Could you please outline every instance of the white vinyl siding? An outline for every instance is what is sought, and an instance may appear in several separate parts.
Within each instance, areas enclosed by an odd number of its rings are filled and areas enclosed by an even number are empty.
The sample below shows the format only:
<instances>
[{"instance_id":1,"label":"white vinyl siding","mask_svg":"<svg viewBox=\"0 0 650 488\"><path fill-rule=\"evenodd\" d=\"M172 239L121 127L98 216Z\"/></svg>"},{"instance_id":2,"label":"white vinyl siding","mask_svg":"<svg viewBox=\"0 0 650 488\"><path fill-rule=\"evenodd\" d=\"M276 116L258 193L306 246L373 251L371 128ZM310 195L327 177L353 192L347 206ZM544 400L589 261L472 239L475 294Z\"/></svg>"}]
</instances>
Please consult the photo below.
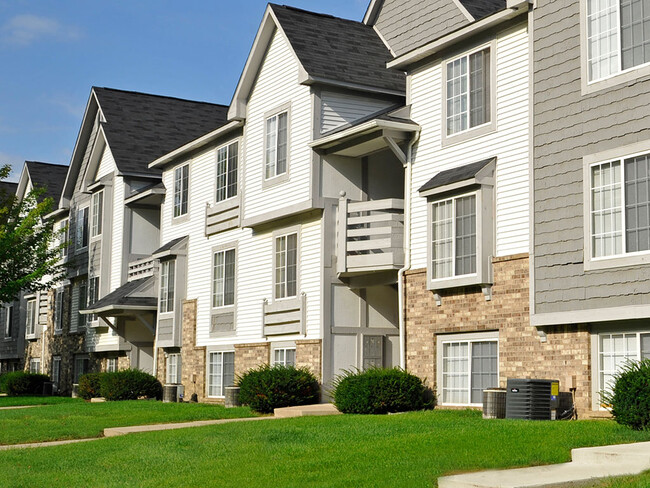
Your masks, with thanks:
<instances>
[{"instance_id":1,"label":"white vinyl siding","mask_svg":"<svg viewBox=\"0 0 650 488\"><path fill-rule=\"evenodd\" d=\"M645 154L592 165L590 173L591 184L591 257L596 258L618 256L631 253L646 252L650 250L650 155Z\"/></svg>"},{"instance_id":2,"label":"white vinyl siding","mask_svg":"<svg viewBox=\"0 0 650 488\"><path fill-rule=\"evenodd\" d=\"M288 144L288 112L282 112L266 119L265 124L266 128L265 151L265 178L270 179L287 172Z\"/></svg>"},{"instance_id":3,"label":"white vinyl siding","mask_svg":"<svg viewBox=\"0 0 650 488\"><path fill-rule=\"evenodd\" d=\"M246 129L240 153L244 154L247 164L240 166L245 187L242 218L246 219L296 204L306 202L310 197L312 160L313 154L308 144L312 140L313 116L311 87L298 84L300 68L295 56L279 28L273 36L251 92L247 105ZM290 127L287 131L287 145L289 149L287 156L288 170L286 174L276 179L266 180L266 119L287 110ZM268 185L276 182L280 184Z\"/></svg>"},{"instance_id":4,"label":"white vinyl siding","mask_svg":"<svg viewBox=\"0 0 650 488\"><path fill-rule=\"evenodd\" d=\"M236 253L234 248L229 250L219 251L214 254L213 259L213 282L212 307L215 308L234 305L235 291Z\"/></svg>"},{"instance_id":5,"label":"white vinyl siding","mask_svg":"<svg viewBox=\"0 0 650 488\"><path fill-rule=\"evenodd\" d=\"M587 65L589 82L597 81L650 62L650 3L646 0L586 0L587 7L586 32Z\"/></svg>"},{"instance_id":6,"label":"white vinyl siding","mask_svg":"<svg viewBox=\"0 0 650 488\"><path fill-rule=\"evenodd\" d=\"M92 195L92 209L91 232L91 237L100 236L102 233L103 205L104 205L104 191L100 191Z\"/></svg>"},{"instance_id":7,"label":"white vinyl siding","mask_svg":"<svg viewBox=\"0 0 650 488\"><path fill-rule=\"evenodd\" d=\"M175 260L170 260L161 263L160 280L160 287L159 310L160 313L174 312L174 300L175 278Z\"/></svg>"},{"instance_id":8,"label":"white vinyl siding","mask_svg":"<svg viewBox=\"0 0 650 488\"><path fill-rule=\"evenodd\" d=\"M113 181L112 194L112 209L106 207L105 212L112 212L110 219L106 219L111 223L110 240L111 250L110 254L111 258L110 277L109 283L110 288L107 292L111 292L118 288L122 285L122 278L121 267L127 264L123 262L127 259L124 255L123 249L124 233L124 218L125 214L124 203L124 195L125 187L124 180L121 176L116 176Z\"/></svg>"},{"instance_id":9,"label":"white vinyl siding","mask_svg":"<svg viewBox=\"0 0 650 488\"><path fill-rule=\"evenodd\" d=\"M32 299L27 301L26 306L26 336L34 336L36 331L37 311L37 303L36 299Z\"/></svg>"},{"instance_id":10,"label":"white vinyl siding","mask_svg":"<svg viewBox=\"0 0 650 488\"><path fill-rule=\"evenodd\" d=\"M282 298L293 297L297 295L297 275L298 265L297 261L298 251L298 241L297 234L293 233L288 235L280 236L275 239L275 286L274 297L278 299Z\"/></svg>"},{"instance_id":11,"label":"white vinyl siding","mask_svg":"<svg viewBox=\"0 0 650 488\"><path fill-rule=\"evenodd\" d=\"M208 370L208 397L223 397L225 394L225 387L233 386L235 377L234 372L234 352L214 352L209 353Z\"/></svg>"},{"instance_id":12,"label":"white vinyl siding","mask_svg":"<svg viewBox=\"0 0 650 488\"><path fill-rule=\"evenodd\" d=\"M492 112L495 116L497 131L444 147L442 139L444 131L442 88L442 64L439 60L413 73L410 82L411 116L422 128L413 166L412 181L411 260L414 269L427 267L428 233L428 220L427 199L420 196L417 190L439 172L473 163L489 157L497 157L494 193L495 256L499 257L529 252L529 103L528 39L526 25L520 25L498 35L493 49L496 82L494 86L496 102Z\"/></svg>"},{"instance_id":13,"label":"white vinyl siding","mask_svg":"<svg viewBox=\"0 0 650 488\"><path fill-rule=\"evenodd\" d=\"M613 333L599 334L598 355L598 371L599 391L610 391L614 383L614 377L625 365L638 360L650 359L650 331L645 332Z\"/></svg>"},{"instance_id":14,"label":"white vinyl siding","mask_svg":"<svg viewBox=\"0 0 650 488\"><path fill-rule=\"evenodd\" d=\"M357 96L343 93L322 91L321 94L321 134L330 131L347 124L350 124L371 114L378 112L391 106L391 102L383 100L379 100L368 97Z\"/></svg>"},{"instance_id":15,"label":"white vinyl siding","mask_svg":"<svg viewBox=\"0 0 650 488\"><path fill-rule=\"evenodd\" d=\"M274 365L289 366L295 366L295 362L296 348L278 348L274 350L273 363Z\"/></svg>"},{"instance_id":16,"label":"white vinyl siding","mask_svg":"<svg viewBox=\"0 0 650 488\"><path fill-rule=\"evenodd\" d=\"M166 381L167 384L181 384L181 355L177 353L173 354L168 354L167 358Z\"/></svg>"},{"instance_id":17,"label":"white vinyl siding","mask_svg":"<svg viewBox=\"0 0 650 488\"><path fill-rule=\"evenodd\" d=\"M238 192L238 152L239 145L237 141L228 145L222 147L217 150L216 187L215 201L220 202L236 196Z\"/></svg>"},{"instance_id":18,"label":"white vinyl siding","mask_svg":"<svg viewBox=\"0 0 650 488\"><path fill-rule=\"evenodd\" d=\"M182 165L174 170L174 178L173 209L173 217L176 218L187 214L188 210L189 190L188 191L189 181L189 164Z\"/></svg>"}]
</instances>

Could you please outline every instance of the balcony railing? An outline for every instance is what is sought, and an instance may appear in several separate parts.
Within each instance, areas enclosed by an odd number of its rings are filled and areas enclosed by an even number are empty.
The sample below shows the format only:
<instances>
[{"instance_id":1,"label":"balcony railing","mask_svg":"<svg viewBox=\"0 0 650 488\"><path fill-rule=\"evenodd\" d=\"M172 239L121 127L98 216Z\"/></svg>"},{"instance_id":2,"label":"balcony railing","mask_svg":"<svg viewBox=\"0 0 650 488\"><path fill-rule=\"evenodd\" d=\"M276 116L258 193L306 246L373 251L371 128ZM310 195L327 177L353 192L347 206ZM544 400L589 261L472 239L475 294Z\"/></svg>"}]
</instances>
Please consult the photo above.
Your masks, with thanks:
<instances>
[{"instance_id":1,"label":"balcony railing","mask_svg":"<svg viewBox=\"0 0 650 488\"><path fill-rule=\"evenodd\" d=\"M339 200L338 217L337 257L337 272L342 276L382 271L401 269L404 263L403 235L404 221L404 201L400 199L388 199L358 202L352 202L341 196Z\"/></svg>"},{"instance_id":2,"label":"balcony railing","mask_svg":"<svg viewBox=\"0 0 650 488\"><path fill-rule=\"evenodd\" d=\"M154 259L150 257L135 261L129 263L128 274L128 281L131 281L147 277L154 275L156 264Z\"/></svg>"}]
</instances>

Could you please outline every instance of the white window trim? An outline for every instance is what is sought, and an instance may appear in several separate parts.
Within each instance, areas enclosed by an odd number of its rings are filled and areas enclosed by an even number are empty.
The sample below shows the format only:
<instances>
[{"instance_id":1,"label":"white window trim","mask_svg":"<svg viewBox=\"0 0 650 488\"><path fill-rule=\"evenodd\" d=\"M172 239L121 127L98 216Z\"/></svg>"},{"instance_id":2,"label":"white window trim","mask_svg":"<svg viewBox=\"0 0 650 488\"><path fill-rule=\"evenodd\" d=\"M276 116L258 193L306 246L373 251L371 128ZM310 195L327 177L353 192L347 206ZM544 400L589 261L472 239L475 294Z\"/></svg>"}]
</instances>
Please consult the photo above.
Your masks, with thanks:
<instances>
[{"instance_id":1,"label":"white window trim","mask_svg":"<svg viewBox=\"0 0 650 488\"><path fill-rule=\"evenodd\" d=\"M86 233L86 245L83 245L83 233L80 240L79 238L80 228L79 226L80 222L79 215L86 211L86 217L88 220L90 213L90 206L86 206L78 209L77 212L77 216L75 228L75 252L84 250L88 248L88 244L90 240L90 232L89 225L84 226L82 232ZM86 223L89 224L89 222Z\"/></svg>"},{"instance_id":2,"label":"white window trim","mask_svg":"<svg viewBox=\"0 0 650 488\"><path fill-rule=\"evenodd\" d=\"M486 43L483 43L469 50L449 56L442 60L440 64L441 74L441 88L442 92L441 97L441 146L445 147L488 134L497 130L497 112L496 107L497 99L496 95L497 87L496 69L497 45L495 38ZM447 134L447 64L463 57L468 57L468 62L470 55L483 50L489 47L490 53L490 121L480 125L470 128L468 123L468 129L451 134ZM468 111L469 109L469 99L468 101Z\"/></svg>"},{"instance_id":3,"label":"white window trim","mask_svg":"<svg viewBox=\"0 0 650 488\"><path fill-rule=\"evenodd\" d=\"M107 357L106 370L108 372L114 372L118 371L118 358L116 357L109 357L108 359ZM112 364L113 366L110 365Z\"/></svg>"},{"instance_id":4,"label":"white window trim","mask_svg":"<svg viewBox=\"0 0 650 488\"><path fill-rule=\"evenodd\" d=\"M92 276L87 279L86 284L86 307L90 307L100 299L101 284L101 280L99 276ZM86 314L86 324L91 324L91 326L95 326L98 324L99 320L96 314ZM91 291L92 289L94 296L95 294L96 299L91 302L93 298ZM93 287L91 287L91 283L95 282L97 284Z\"/></svg>"},{"instance_id":5,"label":"white window trim","mask_svg":"<svg viewBox=\"0 0 650 488\"><path fill-rule=\"evenodd\" d=\"M165 374L166 384L181 384L181 353L168 353L166 359L166 363ZM172 357L174 361L174 373L172 378L172 376L170 368L172 361Z\"/></svg>"},{"instance_id":6,"label":"white window trim","mask_svg":"<svg viewBox=\"0 0 650 488\"><path fill-rule=\"evenodd\" d=\"M42 372L41 365L41 358L31 358L29 364L29 372L32 373L40 374ZM38 366L35 368L35 371L31 371L33 370L32 365L34 364Z\"/></svg>"},{"instance_id":7,"label":"white window trim","mask_svg":"<svg viewBox=\"0 0 650 488\"><path fill-rule=\"evenodd\" d=\"M291 127L292 118L291 111L291 102L284 104L269 112L265 113L263 121L263 132L262 183L262 188L265 189L284 182L288 181L290 174L291 148L291 136L292 132ZM287 115L287 138L286 161L286 171L277 175L277 129L276 132L276 161L275 161L276 175L266 178L266 169L267 161L266 157L267 139L267 132L266 128L267 122L270 118L276 117L284 113Z\"/></svg>"},{"instance_id":8,"label":"white window trim","mask_svg":"<svg viewBox=\"0 0 650 488\"><path fill-rule=\"evenodd\" d=\"M437 335L436 354L437 372L436 370L437 382L437 396L441 405L450 406L460 406L465 407L469 406L480 407L482 403L443 403L443 346L445 343L464 342L472 343L481 342L497 342L497 378L500 378L500 344L498 331L451 334ZM468 348L470 369L468 373L470 377L468 383L468 397L471 402L471 347Z\"/></svg>"},{"instance_id":9,"label":"white window trim","mask_svg":"<svg viewBox=\"0 0 650 488\"><path fill-rule=\"evenodd\" d=\"M172 176L172 184L171 207L172 223L178 223L183 222L189 219L190 211L191 178L191 169L190 160L174 167L171 172ZM175 203L176 189L176 172L180 170L182 172L183 167L187 167L188 174L187 179L187 209L185 213L181 213L177 216L175 216L176 202ZM183 191L182 182L182 173L181 175L181 192L180 211L182 211L182 195Z\"/></svg>"},{"instance_id":10,"label":"white window trim","mask_svg":"<svg viewBox=\"0 0 650 488\"><path fill-rule=\"evenodd\" d=\"M285 342L280 342L272 344L271 355L272 366L275 366L277 364L283 364L275 362L275 357L276 351L285 351L284 362L285 367L286 365L286 350L294 350L294 367L297 363L296 350L296 345L294 341L287 341Z\"/></svg>"},{"instance_id":11,"label":"white window trim","mask_svg":"<svg viewBox=\"0 0 650 488\"><path fill-rule=\"evenodd\" d=\"M206 379L205 383L206 391L206 398L212 398L221 399L225 398L225 391L223 395L210 395L210 355L216 353L222 353L222 364L221 373L222 387L222 391L226 389L223 385L223 353L233 353L234 360L236 366L236 354L234 349L230 346L225 346L224 349L218 348L211 348L206 351Z\"/></svg>"},{"instance_id":12,"label":"white window trim","mask_svg":"<svg viewBox=\"0 0 650 488\"><path fill-rule=\"evenodd\" d=\"M55 290L55 301L54 308L55 306L54 321L54 334L58 335L62 333L63 329L63 318L64 288L59 288Z\"/></svg>"},{"instance_id":13,"label":"white window trim","mask_svg":"<svg viewBox=\"0 0 650 488\"><path fill-rule=\"evenodd\" d=\"M26 308L25 331L26 337L31 338L35 337L36 333L36 327L38 320L38 301L36 297L28 298L26 304ZM30 305L32 308L32 312L30 315Z\"/></svg>"},{"instance_id":14,"label":"white window trim","mask_svg":"<svg viewBox=\"0 0 650 488\"><path fill-rule=\"evenodd\" d=\"M301 226L295 226L293 227L284 229L274 232L272 236L273 240L272 247L272 295L274 301L293 300L299 297L301 293L300 291L301 281L300 277L301 253ZM296 236L296 291L295 295L289 295L279 298L276 295L276 256L277 240L280 238L289 236L295 234Z\"/></svg>"},{"instance_id":15,"label":"white window trim","mask_svg":"<svg viewBox=\"0 0 650 488\"><path fill-rule=\"evenodd\" d=\"M8 305L3 308L5 313L3 326L4 328L4 339L6 340L13 339L12 335L13 323L13 305Z\"/></svg>"},{"instance_id":16,"label":"white window trim","mask_svg":"<svg viewBox=\"0 0 650 488\"><path fill-rule=\"evenodd\" d=\"M177 272L176 267L177 259L169 259L160 263L160 276L158 294L158 313L164 317L172 316L174 314L176 307L176 282ZM165 275L163 272L163 268L173 266L174 268L174 275L172 280L171 280L174 297L172 301L172 307L170 311L167 304L169 301L169 285L170 281L169 276L169 269ZM162 312L161 306L163 290L164 287L166 310ZM163 283L163 278L167 281L165 289Z\"/></svg>"},{"instance_id":17,"label":"white window trim","mask_svg":"<svg viewBox=\"0 0 650 488\"><path fill-rule=\"evenodd\" d=\"M104 229L103 220L105 209L105 198L104 189L92 194L90 208L92 209L90 219L90 239L100 238ZM101 211L98 210L99 204L101 199Z\"/></svg>"},{"instance_id":18,"label":"white window trim","mask_svg":"<svg viewBox=\"0 0 650 488\"><path fill-rule=\"evenodd\" d=\"M211 255L211 287L210 300L211 310L218 313L231 311L234 309L237 302L237 290L238 268L238 248L236 244L231 245L226 245L213 248ZM234 251L235 255L234 286L234 290L233 303L216 306L214 305L215 289L215 268L214 263L215 255L221 253L225 253L228 251ZM224 286L225 284L225 274L224 276ZM224 274L225 272L225 265L224 267ZM224 287L224 293L225 291L225 285Z\"/></svg>"},{"instance_id":19,"label":"white window trim","mask_svg":"<svg viewBox=\"0 0 650 488\"><path fill-rule=\"evenodd\" d=\"M52 382L56 385L57 389L60 383L62 358L60 357L62 356L53 356L52 359L52 365L51 378ZM58 368L57 375L55 375L55 369L54 364L58 362Z\"/></svg>"},{"instance_id":20,"label":"white window trim","mask_svg":"<svg viewBox=\"0 0 650 488\"><path fill-rule=\"evenodd\" d=\"M241 169L241 161L242 145L240 139L236 139L217 147L215 151L215 180L214 197L215 205L219 205L223 204L227 206L227 202L232 202L237 199L238 199L240 191L240 184L239 184ZM237 143L237 171L236 192L233 196L220 200L217 199L218 188L217 185L217 173L219 157L219 151L225 148L227 149L226 168L226 192L227 194L229 167L228 163L230 155L230 147Z\"/></svg>"},{"instance_id":21,"label":"white window trim","mask_svg":"<svg viewBox=\"0 0 650 488\"><path fill-rule=\"evenodd\" d=\"M588 61L588 55L587 0L580 0L580 37L581 59L581 94L585 95L626 83L645 76L650 75L650 62L628 68L624 70L620 69L622 61L620 39L620 0L618 0L619 4L617 19L619 62L619 72L594 80L589 80Z\"/></svg>"},{"instance_id":22,"label":"white window trim","mask_svg":"<svg viewBox=\"0 0 650 488\"><path fill-rule=\"evenodd\" d=\"M59 245L62 245L61 250L61 259L64 260L68 257L69 253L69 246L64 244L70 244L69 241L70 240L69 235L69 218L65 218L60 221L59 226Z\"/></svg>"},{"instance_id":23,"label":"white window trim","mask_svg":"<svg viewBox=\"0 0 650 488\"><path fill-rule=\"evenodd\" d=\"M620 160L622 203L621 208L623 213L622 218L623 248L625 248L625 185L623 165L623 160L643 155L650 154L650 140L598 153L583 157L583 181L584 255L584 271L646 264L650 264L650 250L594 258L592 247L592 203L591 194L592 190L591 171L592 167L603 163L612 162L616 160Z\"/></svg>"}]
</instances>

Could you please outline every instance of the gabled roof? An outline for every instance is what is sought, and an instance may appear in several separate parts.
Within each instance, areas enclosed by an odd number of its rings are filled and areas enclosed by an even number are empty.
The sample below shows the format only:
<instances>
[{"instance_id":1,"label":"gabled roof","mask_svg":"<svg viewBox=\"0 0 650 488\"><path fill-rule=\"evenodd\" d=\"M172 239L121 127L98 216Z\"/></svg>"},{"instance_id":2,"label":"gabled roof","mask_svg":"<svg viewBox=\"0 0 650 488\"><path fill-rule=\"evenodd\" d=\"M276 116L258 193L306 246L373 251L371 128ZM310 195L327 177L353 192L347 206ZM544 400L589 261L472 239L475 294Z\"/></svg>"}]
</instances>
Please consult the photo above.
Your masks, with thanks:
<instances>
[{"instance_id":1,"label":"gabled roof","mask_svg":"<svg viewBox=\"0 0 650 488\"><path fill-rule=\"evenodd\" d=\"M174 254L174 252L186 246L189 236L183 236L174 239L168 242L156 250L152 253L152 257L157 258L163 257L169 255Z\"/></svg>"},{"instance_id":2,"label":"gabled roof","mask_svg":"<svg viewBox=\"0 0 650 488\"><path fill-rule=\"evenodd\" d=\"M480 175L482 170L497 160L493 157L440 172L433 177L418 190L421 194L436 189L457 183L466 182L475 178Z\"/></svg>"},{"instance_id":3,"label":"gabled roof","mask_svg":"<svg viewBox=\"0 0 650 488\"><path fill-rule=\"evenodd\" d=\"M155 286L155 278L152 276L130 281L129 281L82 311L82 314L105 312L111 310L123 310L127 309L144 310L155 310L157 307L157 300Z\"/></svg>"},{"instance_id":4,"label":"gabled roof","mask_svg":"<svg viewBox=\"0 0 650 488\"><path fill-rule=\"evenodd\" d=\"M393 57L374 30L360 22L307 11L291 7L269 4L304 69L313 79L332 80L401 92L405 91L405 76L401 72L386 69L386 62Z\"/></svg>"},{"instance_id":5,"label":"gabled roof","mask_svg":"<svg viewBox=\"0 0 650 488\"><path fill-rule=\"evenodd\" d=\"M506 8L506 0L453 0L458 4L464 8L473 18L476 21ZM383 0L371 0L364 16L364 23L371 26L375 24L378 15L383 3ZM430 1L437 1L435 0L427 0Z\"/></svg>"},{"instance_id":6,"label":"gabled roof","mask_svg":"<svg viewBox=\"0 0 650 488\"><path fill-rule=\"evenodd\" d=\"M3 195L15 195L16 192L18 187L18 183L2 181L0 181L0 196Z\"/></svg>"},{"instance_id":7,"label":"gabled roof","mask_svg":"<svg viewBox=\"0 0 650 488\"><path fill-rule=\"evenodd\" d=\"M102 124L105 135L119 171L124 174L145 174L158 172L147 167L150 162L226 123L227 106L209 103L107 88L92 87L105 120Z\"/></svg>"},{"instance_id":8,"label":"gabled roof","mask_svg":"<svg viewBox=\"0 0 650 488\"><path fill-rule=\"evenodd\" d=\"M42 198L52 198L55 205L57 205L63 188L68 169L68 165L62 165L32 161L26 161L25 165L33 186L44 187L45 191Z\"/></svg>"},{"instance_id":9,"label":"gabled roof","mask_svg":"<svg viewBox=\"0 0 650 488\"><path fill-rule=\"evenodd\" d=\"M392 59L392 55L372 27L360 22L269 3L233 97L228 116L233 120L245 119L245 106L276 29L280 30L287 40L300 67L299 82L306 85L318 83L395 96L403 96L405 92L405 77L403 73L387 69L385 64Z\"/></svg>"}]
</instances>

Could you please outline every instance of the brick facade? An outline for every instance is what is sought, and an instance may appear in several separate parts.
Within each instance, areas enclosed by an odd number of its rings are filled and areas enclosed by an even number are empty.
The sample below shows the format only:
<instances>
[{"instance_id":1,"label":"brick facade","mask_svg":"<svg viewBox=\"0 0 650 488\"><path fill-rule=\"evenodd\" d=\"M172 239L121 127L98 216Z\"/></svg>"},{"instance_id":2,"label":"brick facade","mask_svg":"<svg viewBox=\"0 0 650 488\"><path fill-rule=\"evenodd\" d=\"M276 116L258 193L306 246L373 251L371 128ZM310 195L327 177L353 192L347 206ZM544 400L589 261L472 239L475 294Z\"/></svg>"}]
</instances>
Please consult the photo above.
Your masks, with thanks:
<instances>
[{"instance_id":1,"label":"brick facade","mask_svg":"<svg viewBox=\"0 0 650 488\"><path fill-rule=\"evenodd\" d=\"M405 309L406 331L406 366L413 373L427 380L430 386L435 386L437 375L436 367L437 341L440 334L491 331L499 331L499 364L500 386L504 387L508 377L558 379L562 391L568 391L575 375L576 402L579 412L586 413L591 409L590 335L587 326L569 326L549 328L546 332L546 342L542 341L536 328L529 323L529 260L527 254L493 259L494 282L491 300L487 301L481 287L467 287L439 291L441 306L437 305L434 293L426 288L426 269L412 270L406 273L406 294Z\"/></svg>"},{"instance_id":2,"label":"brick facade","mask_svg":"<svg viewBox=\"0 0 650 488\"><path fill-rule=\"evenodd\" d=\"M241 344L235 345L235 377L237 378L249 370L264 364L269 364L270 360L270 343L255 343L251 344Z\"/></svg>"},{"instance_id":3,"label":"brick facade","mask_svg":"<svg viewBox=\"0 0 650 488\"><path fill-rule=\"evenodd\" d=\"M316 378L319 382L322 381L322 340L296 340L296 367L306 367Z\"/></svg>"},{"instance_id":4,"label":"brick facade","mask_svg":"<svg viewBox=\"0 0 650 488\"><path fill-rule=\"evenodd\" d=\"M182 306L182 337L181 360L181 382L184 387L184 398L188 401L195 392L199 401L205 401L206 397L205 393L206 389L206 352L205 347L196 347L196 331L197 323L196 319L197 307L197 300L184 300ZM159 373L165 374L165 367L159 368ZM160 380L164 383L165 377Z\"/></svg>"}]
</instances>

